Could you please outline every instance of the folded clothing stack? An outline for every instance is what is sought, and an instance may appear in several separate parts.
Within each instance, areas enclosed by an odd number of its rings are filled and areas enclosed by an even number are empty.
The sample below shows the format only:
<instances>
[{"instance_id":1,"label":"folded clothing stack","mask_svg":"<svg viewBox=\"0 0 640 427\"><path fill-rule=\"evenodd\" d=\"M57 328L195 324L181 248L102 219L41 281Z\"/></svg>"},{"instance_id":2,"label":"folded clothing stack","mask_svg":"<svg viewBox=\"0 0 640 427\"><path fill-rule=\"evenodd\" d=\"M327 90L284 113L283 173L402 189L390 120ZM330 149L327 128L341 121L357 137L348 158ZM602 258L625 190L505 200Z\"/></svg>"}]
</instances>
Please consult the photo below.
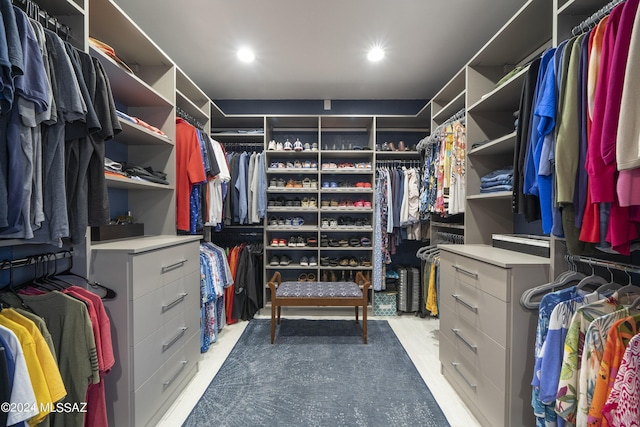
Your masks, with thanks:
<instances>
[{"instance_id":1,"label":"folded clothing stack","mask_svg":"<svg viewBox=\"0 0 640 427\"><path fill-rule=\"evenodd\" d=\"M127 162L117 162L105 157L104 164L105 175L118 176L146 181L166 185L170 183L166 180L167 174L161 171L155 171L150 167L143 167Z\"/></svg>"},{"instance_id":2,"label":"folded clothing stack","mask_svg":"<svg viewBox=\"0 0 640 427\"><path fill-rule=\"evenodd\" d=\"M492 171L481 177L480 193L487 193L505 191L512 191L513 187L513 167L511 166Z\"/></svg>"}]
</instances>

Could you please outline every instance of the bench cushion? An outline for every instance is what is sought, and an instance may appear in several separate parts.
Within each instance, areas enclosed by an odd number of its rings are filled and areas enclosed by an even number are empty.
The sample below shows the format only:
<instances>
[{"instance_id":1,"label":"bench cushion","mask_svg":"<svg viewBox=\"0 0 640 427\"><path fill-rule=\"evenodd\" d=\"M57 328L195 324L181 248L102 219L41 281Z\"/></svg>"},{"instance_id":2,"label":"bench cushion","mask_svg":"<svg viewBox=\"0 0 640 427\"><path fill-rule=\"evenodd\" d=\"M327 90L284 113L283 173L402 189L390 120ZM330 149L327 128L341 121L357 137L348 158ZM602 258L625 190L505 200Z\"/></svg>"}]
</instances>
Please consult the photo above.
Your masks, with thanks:
<instances>
[{"instance_id":1,"label":"bench cushion","mask_svg":"<svg viewBox=\"0 0 640 427\"><path fill-rule=\"evenodd\" d=\"M344 297L349 298L362 298L362 291L356 283L352 282L307 282L287 281L280 284L276 291L277 298L298 297L336 298Z\"/></svg>"}]
</instances>

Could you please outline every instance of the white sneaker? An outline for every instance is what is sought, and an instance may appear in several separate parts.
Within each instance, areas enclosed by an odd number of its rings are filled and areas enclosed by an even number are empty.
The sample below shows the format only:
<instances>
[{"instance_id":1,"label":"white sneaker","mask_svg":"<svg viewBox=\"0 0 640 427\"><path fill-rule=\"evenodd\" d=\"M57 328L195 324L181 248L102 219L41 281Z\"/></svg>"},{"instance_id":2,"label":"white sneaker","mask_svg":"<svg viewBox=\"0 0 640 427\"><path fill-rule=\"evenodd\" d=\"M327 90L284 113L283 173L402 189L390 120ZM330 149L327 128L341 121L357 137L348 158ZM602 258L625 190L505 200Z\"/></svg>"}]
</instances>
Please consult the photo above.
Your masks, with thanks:
<instances>
[{"instance_id":1,"label":"white sneaker","mask_svg":"<svg viewBox=\"0 0 640 427\"><path fill-rule=\"evenodd\" d=\"M293 146L291 142L287 139L284 144L284 151L291 151L293 148Z\"/></svg>"},{"instance_id":2,"label":"white sneaker","mask_svg":"<svg viewBox=\"0 0 640 427\"><path fill-rule=\"evenodd\" d=\"M318 143L316 143L314 142L311 146L311 151L318 151Z\"/></svg>"},{"instance_id":3,"label":"white sneaker","mask_svg":"<svg viewBox=\"0 0 640 427\"><path fill-rule=\"evenodd\" d=\"M276 151L283 151L283 143L281 142L276 142Z\"/></svg>"},{"instance_id":4,"label":"white sneaker","mask_svg":"<svg viewBox=\"0 0 640 427\"><path fill-rule=\"evenodd\" d=\"M276 144L275 140L270 140L268 144L268 150L276 150Z\"/></svg>"},{"instance_id":5,"label":"white sneaker","mask_svg":"<svg viewBox=\"0 0 640 427\"><path fill-rule=\"evenodd\" d=\"M308 151L311 150L311 147L309 143L308 142L304 144L304 151Z\"/></svg>"},{"instance_id":6,"label":"white sneaker","mask_svg":"<svg viewBox=\"0 0 640 427\"><path fill-rule=\"evenodd\" d=\"M303 146L302 142L298 139L297 138L293 145L294 152L295 151L301 151L303 150Z\"/></svg>"}]
</instances>

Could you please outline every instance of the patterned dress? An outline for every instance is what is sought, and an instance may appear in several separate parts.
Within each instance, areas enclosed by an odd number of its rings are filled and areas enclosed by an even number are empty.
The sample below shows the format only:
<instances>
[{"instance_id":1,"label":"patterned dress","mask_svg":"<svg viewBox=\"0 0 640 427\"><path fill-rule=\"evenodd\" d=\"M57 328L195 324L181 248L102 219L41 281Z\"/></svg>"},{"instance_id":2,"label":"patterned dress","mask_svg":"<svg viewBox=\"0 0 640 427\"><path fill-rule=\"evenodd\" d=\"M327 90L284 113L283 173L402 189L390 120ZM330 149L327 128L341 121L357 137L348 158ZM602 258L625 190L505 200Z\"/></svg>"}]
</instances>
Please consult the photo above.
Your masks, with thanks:
<instances>
[{"instance_id":1,"label":"patterned dress","mask_svg":"<svg viewBox=\"0 0 640 427\"><path fill-rule=\"evenodd\" d=\"M636 335L631 340L625 352L611 392L603 409L604 415L610 425L620 427L636 427L640 426L640 335Z\"/></svg>"}]
</instances>

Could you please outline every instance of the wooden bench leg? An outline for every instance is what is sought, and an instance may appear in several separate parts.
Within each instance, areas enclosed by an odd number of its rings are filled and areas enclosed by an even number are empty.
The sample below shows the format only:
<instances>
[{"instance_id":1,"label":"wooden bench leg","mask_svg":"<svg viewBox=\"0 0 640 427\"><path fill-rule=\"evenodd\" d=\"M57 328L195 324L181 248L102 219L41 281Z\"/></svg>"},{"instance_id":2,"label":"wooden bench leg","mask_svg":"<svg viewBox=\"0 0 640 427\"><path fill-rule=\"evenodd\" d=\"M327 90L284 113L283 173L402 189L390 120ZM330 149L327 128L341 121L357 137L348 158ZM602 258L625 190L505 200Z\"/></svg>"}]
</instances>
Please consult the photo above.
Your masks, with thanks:
<instances>
[{"instance_id":1,"label":"wooden bench leg","mask_svg":"<svg viewBox=\"0 0 640 427\"><path fill-rule=\"evenodd\" d=\"M366 302L363 307L363 314L362 318L363 318L362 322L363 336L363 340L364 344L367 344L367 307Z\"/></svg>"},{"instance_id":2,"label":"wooden bench leg","mask_svg":"<svg viewBox=\"0 0 640 427\"><path fill-rule=\"evenodd\" d=\"M277 324L280 325L281 315L281 307L279 304L277 307Z\"/></svg>"},{"instance_id":3,"label":"wooden bench leg","mask_svg":"<svg viewBox=\"0 0 640 427\"><path fill-rule=\"evenodd\" d=\"M271 344L274 344L275 334L275 321L276 321L275 317L275 313L276 307L275 309L275 305L272 301L271 308Z\"/></svg>"},{"instance_id":4,"label":"wooden bench leg","mask_svg":"<svg viewBox=\"0 0 640 427\"><path fill-rule=\"evenodd\" d=\"M359 317L359 306L355 306L355 319L356 323L358 323Z\"/></svg>"}]
</instances>

